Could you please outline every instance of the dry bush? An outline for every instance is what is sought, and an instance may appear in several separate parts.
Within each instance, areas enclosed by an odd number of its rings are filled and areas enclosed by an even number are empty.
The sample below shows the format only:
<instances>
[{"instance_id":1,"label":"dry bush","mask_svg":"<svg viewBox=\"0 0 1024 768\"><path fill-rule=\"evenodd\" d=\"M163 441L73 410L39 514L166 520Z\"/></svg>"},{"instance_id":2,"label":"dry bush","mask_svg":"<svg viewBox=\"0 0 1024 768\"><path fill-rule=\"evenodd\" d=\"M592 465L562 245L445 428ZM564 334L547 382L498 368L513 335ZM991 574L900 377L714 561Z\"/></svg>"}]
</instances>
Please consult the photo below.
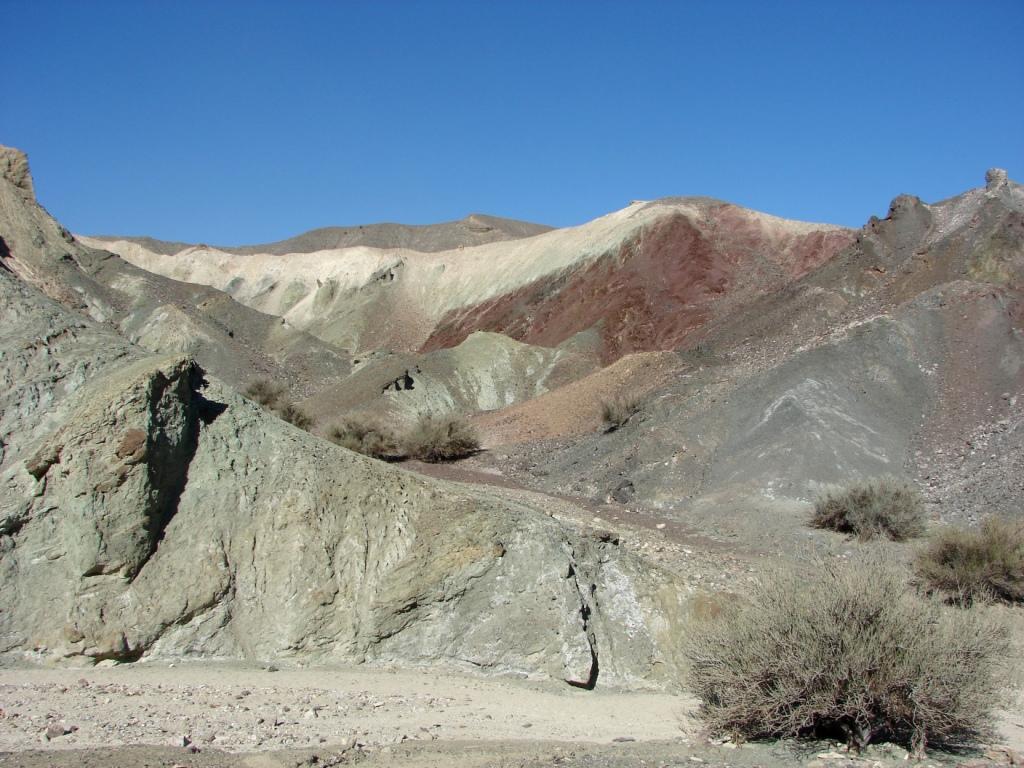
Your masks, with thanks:
<instances>
[{"instance_id":1,"label":"dry bush","mask_svg":"<svg viewBox=\"0 0 1024 768\"><path fill-rule=\"evenodd\" d=\"M309 431L313 424L313 419L302 409L287 398L285 388L264 378L259 378L252 381L246 388L243 394L269 410L274 411L280 418L301 429Z\"/></svg>"},{"instance_id":2,"label":"dry bush","mask_svg":"<svg viewBox=\"0 0 1024 768\"><path fill-rule=\"evenodd\" d=\"M275 409L276 413L284 420L293 425L301 429L309 431L313 424L313 419L301 408L290 401L286 400L278 399Z\"/></svg>"},{"instance_id":3,"label":"dry bush","mask_svg":"<svg viewBox=\"0 0 1024 768\"><path fill-rule=\"evenodd\" d=\"M604 432L610 433L624 426L632 416L639 412L640 408L639 400L629 397L619 397L602 403L602 419L604 423Z\"/></svg>"},{"instance_id":4,"label":"dry bush","mask_svg":"<svg viewBox=\"0 0 1024 768\"><path fill-rule=\"evenodd\" d=\"M327 435L329 440L350 450L379 459L393 460L403 458L403 452L395 435L391 430L368 417L359 415L350 415L330 428Z\"/></svg>"},{"instance_id":5,"label":"dry bush","mask_svg":"<svg viewBox=\"0 0 1024 768\"><path fill-rule=\"evenodd\" d=\"M694 623L685 651L690 664L691 683L702 704L703 717L712 730L743 739L775 737L843 737L855 749L884 739L901 743L920 753L927 743L951 745L974 740L988 729L990 712L1003 701L1003 682L1012 658L1009 630L986 611L954 609L908 591L903 574L887 559L877 553L848 561L815 562L813 569L780 568L765 574L755 586L751 599L727 608L713 620Z\"/></svg>"},{"instance_id":6,"label":"dry bush","mask_svg":"<svg viewBox=\"0 0 1024 768\"><path fill-rule=\"evenodd\" d=\"M452 415L441 416L423 415L404 439L407 454L422 461L433 462L451 461L469 456L480 450L479 438L474 428L463 418Z\"/></svg>"},{"instance_id":7,"label":"dry bush","mask_svg":"<svg viewBox=\"0 0 1024 768\"><path fill-rule=\"evenodd\" d=\"M921 535L925 530L925 517L923 501L918 491L911 486L893 479L884 478L826 493L817 499L810 523L813 527L831 529L839 532L853 534L862 539L868 539L883 535L895 541L901 541Z\"/></svg>"},{"instance_id":8,"label":"dry bush","mask_svg":"<svg viewBox=\"0 0 1024 768\"><path fill-rule=\"evenodd\" d=\"M937 534L917 557L916 571L928 587L945 593L951 601L963 605L968 605L976 600L1015 603L1024 602L1024 522L992 517L985 520L979 530L948 528Z\"/></svg>"},{"instance_id":9,"label":"dry bush","mask_svg":"<svg viewBox=\"0 0 1024 768\"><path fill-rule=\"evenodd\" d=\"M276 384L265 378L259 378L254 380L248 385L243 394L263 406L271 409L275 407L278 401L284 394L284 387Z\"/></svg>"}]
</instances>

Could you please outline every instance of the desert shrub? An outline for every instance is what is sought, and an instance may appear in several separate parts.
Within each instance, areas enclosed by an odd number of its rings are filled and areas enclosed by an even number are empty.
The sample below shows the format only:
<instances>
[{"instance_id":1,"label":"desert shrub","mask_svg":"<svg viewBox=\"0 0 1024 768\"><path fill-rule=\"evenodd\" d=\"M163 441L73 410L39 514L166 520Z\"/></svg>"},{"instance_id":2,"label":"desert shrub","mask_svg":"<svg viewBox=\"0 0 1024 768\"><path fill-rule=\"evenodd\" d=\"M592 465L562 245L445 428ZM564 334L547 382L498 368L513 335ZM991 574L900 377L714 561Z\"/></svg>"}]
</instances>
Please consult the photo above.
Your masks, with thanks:
<instances>
[{"instance_id":1,"label":"desert shrub","mask_svg":"<svg viewBox=\"0 0 1024 768\"><path fill-rule=\"evenodd\" d=\"M424 415L410 431L404 441L407 455L429 462L444 462L466 457L479 451L480 445L477 433L465 419L451 415L442 416Z\"/></svg>"},{"instance_id":2,"label":"desert shrub","mask_svg":"<svg viewBox=\"0 0 1024 768\"><path fill-rule=\"evenodd\" d=\"M301 429L309 431L313 424L313 419L301 408L290 401L279 399L274 409L281 418L291 424Z\"/></svg>"},{"instance_id":3,"label":"desert shrub","mask_svg":"<svg viewBox=\"0 0 1024 768\"><path fill-rule=\"evenodd\" d=\"M245 396L268 408L274 408L279 400L284 394L284 387L276 384L264 378L258 378L251 382L246 388L244 392Z\"/></svg>"},{"instance_id":4,"label":"desert shrub","mask_svg":"<svg viewBox=\"0 0 1024 768\"><path fill-rule=\"evenodd\" d=\"M390 429L365 416L351 415L330 427L327 436L329 440L348 449L376 458L389 460L401 458L403 454L398 439Z\"/></svg>"},{"instance_id":5,"label":"desert shrub","mask_svg":"<svg viewBox=\"0 0 1024 768\"><path fill-rule=\"evenodd\" d=\"M251 382L246 388L243 394L269 410L274 411L280 418L301 429L309 431L313 424L313 419L303 410L292 402L285 394L285 388L264 378L259 378Z\"/></svg>"},{"instance_id":6,"label":"desert shrub","mask_svg":"<svg viewBox=\"0 0 1024 768\"><path fill-rule=\"evenodd\" d=\"M602 416L605 432L610 433L624 426L629 420L634 415L640 410L640 402L634 398L628 397L618 397L602 403Z\"/></svg>"},{"instance_id":7,"label":"desert shrub","mask_svg":"<svg viewBox=\"0 0 1024 768\"><path fill-rule=\"evenodd\" d=\"M694 622L685 650L690 666L690 682L701 702L703 717L712 730L741 739L776 737L844 737L853 748L887 739L921 751L927 742L949 745L975 739L987 729L991 710L1002 701L1003 681L1011 660L1010 632L987 612L957 610L908 591L901 570L876 553L849 561L818 562L811 569L781 568L767 572L755 585L750 600L729 606L713 619Z\"/></svg>"},{"instance_id":8,"label":"desert shrub","mask_svg":"<svg viewBox=\"0 0 1024 768\"><path fill-rule=\"evenodd\" d=\"M862 539L868 539L884 535L896 542L922 535L925 529L925 517L923 501L918 491L911 486L892 479L880 479L825 493L817 499L811 522L812 526L853 534Z\"/></svg>"},{"instance_id":9,"label":"desert shrub","mask_svg":"<svg viewBox=\"0 0 1024 768\"><path fill-rule=\"evenodd\" d=\"M1013 603L1024 602L1024 522L992 517L985 520L979 530L948 528L938 533L919 554L916 561L917 573L928 587L945 593L951 601L967 606L976 600L995 600Z\"/></svg>"}]
</instances>

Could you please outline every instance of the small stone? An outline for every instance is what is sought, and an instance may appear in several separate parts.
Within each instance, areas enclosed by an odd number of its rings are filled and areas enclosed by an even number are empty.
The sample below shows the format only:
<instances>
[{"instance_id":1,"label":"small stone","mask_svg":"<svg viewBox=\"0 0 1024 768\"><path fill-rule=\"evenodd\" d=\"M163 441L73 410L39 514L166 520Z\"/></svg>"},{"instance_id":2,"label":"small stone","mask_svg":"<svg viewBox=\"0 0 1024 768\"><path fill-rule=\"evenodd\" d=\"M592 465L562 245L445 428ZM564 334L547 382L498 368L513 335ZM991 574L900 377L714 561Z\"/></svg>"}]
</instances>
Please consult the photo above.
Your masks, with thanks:
<instances>
[{"instance_id":1,"label":"small stone","mask_svg":"<svg viewBox=\"0 0 1024 768\"><path fill-rule=\"evenodd\" d=\"M664 523L660 523L656 525L657 530L662 530L666 528L666 524Z\"/></svg>"},{"instance_id":2,"label":"small stone","mask_svg":"<svg viewBox=\"0 0 1024 768\"><path fill-rule=\"evenodd\" d=\"M45 730L45 738L47 741L64 736L71 732L71 730L62 724L58 723L50 723Z\"/></svg>"}]
</instances>

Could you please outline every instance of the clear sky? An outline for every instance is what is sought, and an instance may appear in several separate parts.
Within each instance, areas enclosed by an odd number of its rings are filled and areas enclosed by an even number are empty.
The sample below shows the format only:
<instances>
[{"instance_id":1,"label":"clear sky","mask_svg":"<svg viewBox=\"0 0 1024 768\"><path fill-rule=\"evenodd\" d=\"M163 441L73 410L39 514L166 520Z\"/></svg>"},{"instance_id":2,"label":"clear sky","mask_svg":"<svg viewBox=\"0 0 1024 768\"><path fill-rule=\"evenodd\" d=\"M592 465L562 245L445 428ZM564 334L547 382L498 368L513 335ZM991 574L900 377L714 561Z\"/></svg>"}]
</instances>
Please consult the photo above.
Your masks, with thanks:
<instances>
[{"instance_id":1,"label":"clear sky","mask_svg":"<svg viewBox=\"0 0 1024 768\"><path fill-rule=\"evenodd\" d=\"M483 212L563 226L583 222L640 199L693 194L709 195L788 217L858 226L903 191L934 201L982 184L985 169L999 165L1024 182L1024 4L1023 0L744 2L591 1L351 2L0 0L3 49L0 142L28 151L41 203L75 232L134 234L213 244L253 243L283 238L317 226L393 221L425 224Z\"/></svg>"}]
</instances>

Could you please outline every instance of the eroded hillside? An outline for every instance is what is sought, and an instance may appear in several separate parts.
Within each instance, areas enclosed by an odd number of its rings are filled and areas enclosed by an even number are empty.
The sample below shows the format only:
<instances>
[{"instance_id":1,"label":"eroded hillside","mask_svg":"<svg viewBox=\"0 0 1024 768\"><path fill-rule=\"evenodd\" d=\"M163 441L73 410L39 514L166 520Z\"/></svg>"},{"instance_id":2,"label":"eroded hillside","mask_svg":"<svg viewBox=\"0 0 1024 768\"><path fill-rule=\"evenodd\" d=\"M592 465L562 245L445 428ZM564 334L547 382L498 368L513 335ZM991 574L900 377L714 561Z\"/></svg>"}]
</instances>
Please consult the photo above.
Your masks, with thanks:
<instances>
[{"instance_id":1,"label":"eroded hillside","mask_svg":"<svg viewBox=\"0 0 1024 768\"><path fill-rule=\"evenodd\" d=\"M152 289L189 290L121 264L116 256L81 247L37 206L24 179L11 172L1 180L0 356L2 458L0 476L0 652L34 654L37 658L128 661L179 656L302 661L345 661L444 666L565 680L581 687L674 685L683 591L673 577L620 546L618 539L556 520L540 508L414 474L343 450L286 423L244 398L180 350L147 349L125 331L134 312L151 307ZM181 311L205 323L210 318L186 303Z\"/></svg>"}]
</instances>

